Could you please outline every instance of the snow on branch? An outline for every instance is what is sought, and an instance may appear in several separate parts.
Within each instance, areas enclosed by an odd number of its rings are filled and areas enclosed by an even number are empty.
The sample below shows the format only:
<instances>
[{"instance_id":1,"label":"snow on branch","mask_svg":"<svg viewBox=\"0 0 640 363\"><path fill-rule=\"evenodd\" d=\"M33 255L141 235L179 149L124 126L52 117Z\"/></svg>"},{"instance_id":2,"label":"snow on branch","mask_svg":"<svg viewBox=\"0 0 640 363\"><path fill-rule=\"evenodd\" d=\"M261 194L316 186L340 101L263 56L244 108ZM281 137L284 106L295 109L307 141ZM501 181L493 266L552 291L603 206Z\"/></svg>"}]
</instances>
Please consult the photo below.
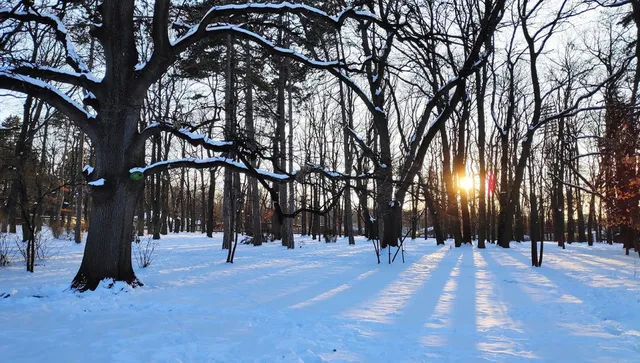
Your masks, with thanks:
<instances>
[{"instance_id":1,"label":"snow on branch","mask_svg":"<svg viewBox=\"0 0 640 363\"><path fill-rule=\"evenodd\" d=\"M80 73L46 66L42 66L26 62L22 62L17 65L12 67L6 67L5 69L13 73L44 79L48 81L60 82L75 86L81 87L91 92L96 90L101 81L96 78L90 73Z\"/></svg>"},{"instance_id":2,"label":"snow on branch","mask_svg":"<svg viewBox=\"0 0 640 363\"><path fill-rule=\"evenodd\" d=\"M103 178L102 178L86 183L89 185L95 187L104 186L105 184L105 179Z\"/></svg>"},{"instance_id":3,"label":"snow on branch","mask_svg":"<svg viewBox=\"0 0 640 363\"><path fill-rule=\"evenodd\" d=\"M292 14L303 15L316 18L322 20L336 28L340 28L345 21L350 18L360 20L376 22L380 26L387 29L393 28L393 26L382 20L375 14L349 7L339 12L336 16L332 16L320 9L304 4L294 4L287 2L280 3L261 3L231 4L212 7L205 15L198 24L191 26L189 30L182 36L170 42L176 52L180 52L204 37L208 27L220 24L215 22L216 18L239 14Z\"/></svg>"},{"instance_id":4,"label":"snow on branch","mask_svg":"<svg viewBox=\"0 0 640 363\"><path fill-rule=\"evenodd\" d=\"M207 32L228 32L235 33L254 42L259 44L274 53L288 56L315 68L324 69L332 69L338 67L343 66L343 63L336 61L323 61L311 59L306 56L291 49L278 46L264 37L256 33L235 25L227 24L229 25L222 25L208 26L206 29Z\"/></svg>"},{"instance_id":5,"label":"snow on branch","mask_svg":"<svg viewBox=\"0 0 640 363\"><path fill-rule=\"evenodd\" d=\"M357 176L352 176L330 170L320 165L308 164L298 171L294 171L290 174L286 173L278 173L256 168L243 160L238 161L222 156L203 158L189 158L161 161L142 167L136 167L129 170L130 174L141 173L146 176L153 175L165 170L180 168L189 168L198 169L220 167L230 168L241 173L258 178L261 182L268 181L278 183L283 183L292 182L303 178L309 174L319 174L334 180L369 179L375 176L368 174L364 174Z\"/></svg>"},{"instance_id":6,"label":"snow on branch","mask_svg":"<svg viewBox=\"0 0 640 363\"><path fill-rule=\"evenodd\" d=\"M197 169L219 167L217 166L228 167L245 174L256 174L251 176L259 177L274 182L283 182L295 179L294 175L275 173L265 170L251 168L256 171L251 173L249 168L245 163L236 161L232 159L224 157L213 157L204 159L196 158L188 158L172 160L162 161L143 167L130 168L129 173L142 173L145 175L152 175L164 170L176 168L193 168Z\"/></svg>"},{"instance_id":7,"label":"snow on branch","mask_svg":"<svg viewBox=\"0 0 640 363\"><path fill-rule=\"evenodd\" d=\"M85 109L63 92L50 84L32 77L13 73L11 68L3 67L0 70L0 87L5 89L22 93L30 94L43 100L56 108L67 116L83 130L90 137L96 137L95 129L90 121L95 119L96 115L89 113Z\"/></svg>"},{"instance_id":8,"label":"snow on branch","mask_svg":"<svg viewBox=\"0 0 640 363\"><path fill-rule=\"evenodd\" d=\"M91 73L89 68L82 60L76 52L70 36L62 20L55 15L40 11L36 11L30 8L25 11L16 10L11 8L0 8L0 22L9 19L13 19L21 21L32 22L50 26L54 31L57 40L62 43L65 49L67 62L77 73L87 74L87 78L91 78L95 79Z\"/></svg>"},{"instance_id":9,"label":"snow on branch","mask_svg":"<svg viewBox=\"0 0 640 363\"><path fill-rule=\"evenodd\" d=\"M143 143L150 137L163 131L168 132L181 139L186 141L193 146L199 146L212 151L225 152L234 150L235 143L231 141L218 140L214 140L204 135L195 133L186 128L176 128L173 124L165 122L153 122L146 127L139 135L139 142Z\"/></svg>"},{"instance_id":10,"label":"snow on branch","mask_svg":"<svg viewBox=\"0 0 640 363\"><path fill-rule=\"evenodd\" d=\"M236 25L225 24L212 26L207 27L207 32L211 33L216 32L224 32L234 34L240 36L261 46L267 51L279 55L291 58L316 69L322 69L327 70L343 82L348 87L354 91L371 112L384 112L376 107L371 99L358 85L353 79L346 75L345 68L349 68L343 62L337 61L324 61L312 59L302 54L291 49L278 46L264 37L256 33ZM359 72L359 69L347 69L354 72Z\"/></svg>"},{"instance_id":11,"label":"snow on branch","mask_svg":"<svg viewBox=\"0 0 640 363\"><path fill-rule=\"evenodd\" d=\"M351 18L372 21L380 23L381 21L377 15L367 11L357 10L352 7L348 7L341 11L335 16L330 15L324 11L314 7L304 4L297 4L286 2L280 3L259 3L231 4L212 7L202 19L207 20L220 16L227 16L237 14L246 14L250 13L257 14L272 14L285 12L292 14L298 14L318 17L321 19L339 26L347 19Z\"/></svg>"}]
</instances>

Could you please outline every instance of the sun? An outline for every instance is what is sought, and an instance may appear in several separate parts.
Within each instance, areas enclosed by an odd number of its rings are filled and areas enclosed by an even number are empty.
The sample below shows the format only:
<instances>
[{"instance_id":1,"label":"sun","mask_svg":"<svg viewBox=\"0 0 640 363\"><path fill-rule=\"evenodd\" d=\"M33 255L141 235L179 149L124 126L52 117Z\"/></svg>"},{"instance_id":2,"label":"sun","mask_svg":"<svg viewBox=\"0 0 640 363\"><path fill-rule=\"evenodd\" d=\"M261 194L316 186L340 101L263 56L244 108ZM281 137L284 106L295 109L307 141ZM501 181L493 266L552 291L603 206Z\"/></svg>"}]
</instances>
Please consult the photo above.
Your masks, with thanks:
<instances>
[{"instance_id":1,"label":"sun","mask_svg":"<svg viewBox=\"0 0 640 363\"><path fill-rule=\"evenodd\" d=\"M463 176L459 181L459 187L464 190L468 190L467 191L473 188L474 184L472 178L471 178L468 176Z\"/></svg>"}]
</instances>

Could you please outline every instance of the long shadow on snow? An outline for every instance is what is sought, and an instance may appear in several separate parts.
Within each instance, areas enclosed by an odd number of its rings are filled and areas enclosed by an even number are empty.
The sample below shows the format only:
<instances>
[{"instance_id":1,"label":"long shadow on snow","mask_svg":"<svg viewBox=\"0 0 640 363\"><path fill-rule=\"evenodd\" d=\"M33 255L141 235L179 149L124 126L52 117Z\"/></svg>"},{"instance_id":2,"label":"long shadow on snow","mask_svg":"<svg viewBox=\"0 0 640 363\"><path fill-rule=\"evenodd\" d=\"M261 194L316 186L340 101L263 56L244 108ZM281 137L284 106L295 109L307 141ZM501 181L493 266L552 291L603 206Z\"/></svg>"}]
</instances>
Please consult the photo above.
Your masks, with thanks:
<instances>
[{"instance_id":1,"label":"long shadow on snow","mask_svg":"<svg viewBox=\"0 0 640 363\"><path fill-rule=\"evenodd\" d=\"M597 273L592 269L575 265L563 264L558 256L551 253L544 256L547 263L543 263L542 270L546 270L548 279L565 291L586 303L581 304L581 308L587 311L589 315L598 318L605 327L603 331L591 331L595 335L605 337L621 335L628 331L637 332L640 327L629 328L623 321L636 316L632 314L625 317L620 305L614 300L610 290L626 291L631 286L621 284L620 279L613 279ZM527 251L518 249L518 253L514 257L526 263L528 258L523 254ZM609 304L598 305L588 302L605 302ZM569 257L568 253L563 253L562 258ZM636 345L636 349L640 349L640 345ZM591 279L586 281L583 276ZM632 283L634 281L626 280Z\"/></svg>"},{"instance_id":2,"label":"long shadow on snow","mask_svg":"<svg viewBox=\"0 0 640 363\"><path fill-rule=\"evenodd\" d=\"M394 285L400 276L406 275L420 261L412 261L408 258L406 269L396 261L393 265L383 264L377 265L374 259L369 265L363 264L356 265L352 268L350 276L344 284L345 279L341 277L338 281L329 281L320 292L314 291L305 298L297 301L292 307L308 310L310 312L318 312L331 315L341 315L347 319L368 320L367 317L376 317L370 312L378 308L384 308L385 305L379 306L375 302L384 292L386 287Z\"/></svg>"},{"instance_id":3,"label":"long shadow on snow","mask_svg":"<svg viewBox=\"0 0 640 363\"><path fill-rule=\"evenodd\" d=\"M536 315L535 307L541 303L532 299L529 291L521 287L522 276L515 276L510 269L517 266L497 262L494 257L494 253L508 253L508 251L498 251L496 246L488 246L495 248L483 250L482 256L487 264L487 270L493 284L494 304L503 304L510 316L515 316L525 321L515 321L516 327L510 330L511 334L507 335L502 329L509 329L509 326L497 327L495 335L484 334L489 338L486 342L487 346L492 348L494 354L501 354L504 358L533 359L541 359L546 362L551 358L545 356L545 350L539 349L534 353L531 347L545 346L545 341L537 338L546 330L544 326L547 322ZM542 286L540 290L545 291L549 286Z\"/></svg>"},{"instance_id":4,"label":"long shadow on snow","mask_svg":"<svg viewBox=\"0 0 640 363\"><path fill-rule=\"evenodd\" d=\"M631 261L626 262L611 260L613 259L599 257L592 254L583 252L583 248L572 250L570 246L567 250L561 250L553 251L562 255L562 259L566 259L572 262L570 266L572 270L580 274L585 273L589 276L602 276L596 279L604 283L599 287L605 287L610 288L617 285L622 282L628 285L626 286L640 285L640 279L633 281L634 265ZM556 255L552 253L551 260L552 264L558 263L556 259ZM611 273L610 277L600 272L604 270ZM632 256L634 261L635 263L636 256Z\"/></svg>"},{"instance_id":5,"label":"long shadow on snow","mask_svg":"<svg viewBox=\"0 0 640 363\"><path fill-rule=\"evenodd\" d=\"M508 286L513 286L512 293L502 294L512 301L508 309L516 316L524 318L525 336L531 340L530 347L548 347L549 349L536 349L536 355L552 352L560 356L544 357L543 360L562 361L618 361L620 357L605 355L620 353L620 342L614 341L613 336L589 324L581 324L575 320L584 316L588 317L593 315L580 313L585 306L584 302L569 291L574 289L566 289L557 285L539 270L530 266L530 260L520 252L521 248L517 248L500 252L507 263L497 263L501 267L498 271L508 278L498 285L501 290ZM550 323L561 332L562 340L548 333ZM490 252L484 256L495 266L496 262ZM515 267L521 270L520 275L516 275L507 267ZM567 337L574 337L575 342L566 342ZM516 286L520 289L521 293L515 292ZM542 300L546 297L554 297L549 300ZM567 349L572 346L576 349Z\"/></svg>"},{"instance_id":6,"label":"long shadow on snow","mask_svg":"<svg viewBox=\"0 0 640 363\"><path fill-rule=\"evenodd\" d=\"M425 307L427 321L424 325L420 335L416 337L422 349L417 352L419 356L414 354L413 360L438 360L468 361L477 358L478 352L476 346L476 308L474 303L476 294L476 282L474 256L472 247L466 246L454 249L446 264L450 273L446 276L439 276L431 281L440 280L437 288L432 291L433 297Z\"/></svg>"}]
</instances>

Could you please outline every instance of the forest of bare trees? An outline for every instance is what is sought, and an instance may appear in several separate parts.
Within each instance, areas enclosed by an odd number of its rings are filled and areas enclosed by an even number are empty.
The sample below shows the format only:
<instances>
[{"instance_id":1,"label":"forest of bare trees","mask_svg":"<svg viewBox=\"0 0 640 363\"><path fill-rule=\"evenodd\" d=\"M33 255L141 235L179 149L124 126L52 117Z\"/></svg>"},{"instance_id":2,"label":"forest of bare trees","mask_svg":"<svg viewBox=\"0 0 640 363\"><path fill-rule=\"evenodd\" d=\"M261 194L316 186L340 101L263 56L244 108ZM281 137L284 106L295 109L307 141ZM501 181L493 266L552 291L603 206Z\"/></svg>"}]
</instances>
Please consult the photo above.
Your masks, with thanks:
<instances>
[{"instance_id":1,"label":"forest of bare trees","mask_svg":"<svg viewBox=\"0 0 640 363\"><path fill-rule=\"evenodd\" d=\"M531 265L542 265L544 240L568 249L571 243L620 243L626 253L640 250L640 185L638 104L640 79L640 0L408 0L245 3L226 1L51 1L0 1L0 99L4 104L0 112L0 233L22 233L33 271L37 236L46 225L57 237L86 242L82 263L72 285L77 291L92 290L106 277L138 285L132 265L131 241L148 234L155 240L175 232L224 233L222 248L229 250L228 262L233 262L236 243L260 244L275 240L290 249L297 248L294 235L301 234L328 242L345 235L353 245L355 235L363 235L389 250L408 238L434 238L439 245L447 239L481 248L492 242L507 249L513 242L532 241Z\"/></svg>"}]
</instances>

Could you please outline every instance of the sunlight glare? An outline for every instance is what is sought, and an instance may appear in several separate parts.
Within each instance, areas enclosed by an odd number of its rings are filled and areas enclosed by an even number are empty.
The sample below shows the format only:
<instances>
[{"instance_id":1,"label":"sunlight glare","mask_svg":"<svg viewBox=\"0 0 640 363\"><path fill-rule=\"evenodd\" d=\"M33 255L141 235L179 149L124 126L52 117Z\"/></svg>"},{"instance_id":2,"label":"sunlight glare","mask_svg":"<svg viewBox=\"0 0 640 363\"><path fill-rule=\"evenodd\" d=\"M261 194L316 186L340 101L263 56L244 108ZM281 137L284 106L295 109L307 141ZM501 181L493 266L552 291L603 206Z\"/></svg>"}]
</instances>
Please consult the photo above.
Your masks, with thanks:
<instances>
[{"instance_id":1,"label":"sunlight glare","mask_svg":"<svg viewBox=\"0 0 640 363\"><path fill-rule=\"evenodd\" d=\"M464 190L468 190L472 189L474 185L473 180L472 178L468 176L463 176L459 181L459 187Z\"/></svg>"}]
</instances>

